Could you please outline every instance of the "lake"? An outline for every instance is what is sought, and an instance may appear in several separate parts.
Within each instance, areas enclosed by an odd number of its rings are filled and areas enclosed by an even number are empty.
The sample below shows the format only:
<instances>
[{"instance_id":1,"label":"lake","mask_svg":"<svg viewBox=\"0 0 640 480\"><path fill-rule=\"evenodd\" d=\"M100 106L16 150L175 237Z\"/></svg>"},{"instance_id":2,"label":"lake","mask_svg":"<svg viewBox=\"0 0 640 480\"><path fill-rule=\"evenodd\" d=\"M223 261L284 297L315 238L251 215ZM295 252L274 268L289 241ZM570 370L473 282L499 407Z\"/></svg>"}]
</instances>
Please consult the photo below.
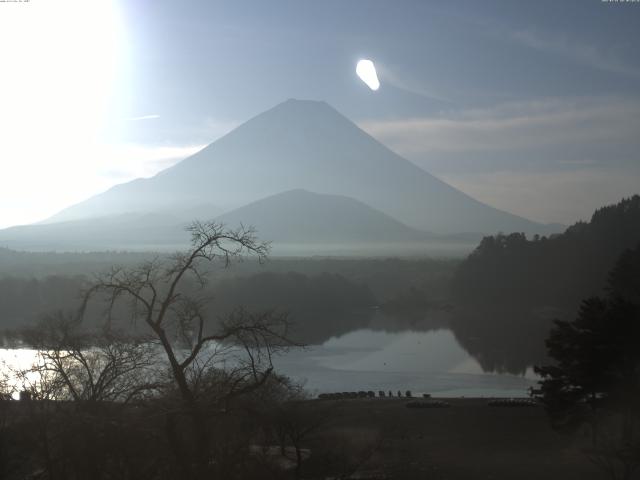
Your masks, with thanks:
<instances>
[{"instance_id":1,"label":"lake","mask_svg":"<svg viewBox=\"0 0 640 480\"><path fill-rule=\"evenodd\" d=\"M461 347L449 329L422 331L415 330L387 331L364 328L330 338L320 345L292 351L274 360L277 371L303 383L310 394L363 390L403 392L410 390L416 395L428 393L435 397L511 397L526 396L528 388L536 384L536 377L530 369L524 376L484 372L476 360ZM35 357L35 351L28 349L0 349L0 363L13 368L29 368Z\"/></svg>"},{"instance_id":2,"label":"lake","mask_svg":"<svg viewBox=\"0 0 640 480\"><path fill-rule=\"evenodd\" d=\"M483 372L479 364L459 345L451 331L446 329L423 331L408 330L397 332L378 331L370 329L360 329L340 336L332 337L321 345L294 351L274 361L278 371L305 383L305 387L311 394L360 390L381 390L394 392L410 390L415 394L429 393L434 396L447 397L473 396L478 397L520 397L528 395L527 388L536 385L537 378L529 368L524 376Z\"/></svg>"}]
</instances>

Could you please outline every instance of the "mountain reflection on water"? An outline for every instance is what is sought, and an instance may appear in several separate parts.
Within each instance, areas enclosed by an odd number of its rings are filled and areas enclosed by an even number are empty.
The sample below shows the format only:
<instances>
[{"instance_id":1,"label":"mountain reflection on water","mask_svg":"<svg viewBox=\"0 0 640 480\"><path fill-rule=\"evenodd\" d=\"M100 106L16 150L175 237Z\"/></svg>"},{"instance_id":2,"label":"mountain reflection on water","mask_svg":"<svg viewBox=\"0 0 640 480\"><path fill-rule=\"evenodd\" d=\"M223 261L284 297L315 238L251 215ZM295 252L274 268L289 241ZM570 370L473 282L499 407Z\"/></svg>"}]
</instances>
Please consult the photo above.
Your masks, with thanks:
<instances>
[{"instance_id":1,"label":"mountain reflection on water","mask_svg":"<svg viewBox=\"0 0 640 480\"><path fill-rule=\"evenodd\" d=\"M526 369L523 375L485 372L479 363L461 347L452 331L445 327L448 314L442 312L419 319L391 317L376 311L365 315L351 316L347 322L345 318L332 318L319 323L313 322L313 332L307 331L305 337L317 340L333 331L333 335L302 350L293 351L276 360L276 368L282 373L304 382L306 389L313 393L365 390L405 391L410 390L415 394L428 393L438 396L527 396L527 389L536 384L536 378L531 369Z\"/></svg>"}]
</instances>

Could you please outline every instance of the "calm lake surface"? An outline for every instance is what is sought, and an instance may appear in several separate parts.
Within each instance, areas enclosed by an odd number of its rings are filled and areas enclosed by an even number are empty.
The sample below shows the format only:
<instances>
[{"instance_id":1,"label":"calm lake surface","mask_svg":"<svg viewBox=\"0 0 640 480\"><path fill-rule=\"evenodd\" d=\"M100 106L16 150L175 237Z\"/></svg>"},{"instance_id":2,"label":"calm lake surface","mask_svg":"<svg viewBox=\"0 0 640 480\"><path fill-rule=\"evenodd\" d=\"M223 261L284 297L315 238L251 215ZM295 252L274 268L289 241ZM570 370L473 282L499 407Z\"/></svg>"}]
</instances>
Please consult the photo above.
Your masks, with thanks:
<instances>
[{"instance_id":1,"label":"calm lake surface","mask_svg":"<svg viewBox=\"0 0 640 480\"><path fill-rule=\"evenodd\" d=\"M457 342L452 332L446 329L426 331L405 330L395 333L364 328L331 338L322 344L293 351L274 360L277 371L304 383L310 394L334 392L366 390L402 391L411 390L414 395L429 393L437 397L459 397L463 396L486 397L509 397L526 396L528 388L536 384L536 377L530 370L523 376L483 372L480 366ZM28 368L35 359L35 351L27 349L0 349L0 368Z\"/></svg>"},{"instance_id":2,"label":"calm lake surface","mask_svg":"<svg viewBox=\"0 0 640 480\"><path fill-rule=\"evenodd\" d=\"M446 330L386 332L367 329L360 329L347 334L331 338L323 344L292 352L274 361L277 370L295 379L305 382L305 388L312 394L360 390L390 390L394 392L410 390L416 395L427 393L442 397L474 396L479 397L505 397L528 396L528 387L536 385L536 377L530 369L524 376L483 372L479 364L459 345L451 331Z\"/></svg>"}]
</instances>

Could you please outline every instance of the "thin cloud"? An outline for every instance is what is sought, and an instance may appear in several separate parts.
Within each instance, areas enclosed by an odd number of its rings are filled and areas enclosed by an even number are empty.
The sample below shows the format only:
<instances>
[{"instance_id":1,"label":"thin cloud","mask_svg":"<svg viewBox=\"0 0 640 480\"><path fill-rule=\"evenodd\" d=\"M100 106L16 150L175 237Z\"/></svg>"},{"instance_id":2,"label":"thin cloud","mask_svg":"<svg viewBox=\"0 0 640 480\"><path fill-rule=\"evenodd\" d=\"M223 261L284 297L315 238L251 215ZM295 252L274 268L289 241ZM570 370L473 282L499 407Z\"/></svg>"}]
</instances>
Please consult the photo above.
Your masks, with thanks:
<instances>
[{"instance_id":1,"label":"thin cloud","mask_svg":"<svg viewBox=\"0 0 640 480\"><path fill-rule=\"evenodd\" d=\"M571 41L567 37L554 36L547 32L543 34L530 30L513 32L512 38L517 42L528 47L541 51L559 55L573 61L596 69L628 76L635 78L640 78L640 68L629 64L621 59L593 45Z\"/></svg>"},{"instance_id":2,"label":"thin cloud","mask_svg":"<svg viewBox=\"0 0 640 480\"><path fill-rule=\"evenodd\" d=\"M623 198L639 193L640 177L640 169L619 169L607 170L587 167L566 171L526 172L506 171L439 175L443 180L479 200L491 205L540 222L572 224L579 220L588 220L594 211L604 205L615 203Z\"/></svg>"},{"instance_id":3,"label":"thin cloud","mask_svg":"<svg viewBox=\"0 0 640 480\"><path fill-rule=\"evenodd\" d=\"M638 144L637 126L640 122L640 102L635 100L606 98L597 100L569 101L561 99L548 99L540 101L509 103L485 109L472 109L453 112L445 116L428 117L374 121L363 121L358 124L366 131L399 153L407 155L438 153L467 153L516 150L582 143L607 142Z\"/></svg>"},{"instance_id":4,"label":"thin cloud","mask_svg":"<svg viewBox=\"0 0 640 480\"><path fill-rule=\"evenodd\" d=\"M405 72L401 74L397 72L395 68L391 68L389 65L382 63L376 63L376 67L382 84L388 84L400 90L429 99L445 103L454 104L453 100L444 95L428 85L424 82L416 79Z\"/></svg>"}]
</instances>

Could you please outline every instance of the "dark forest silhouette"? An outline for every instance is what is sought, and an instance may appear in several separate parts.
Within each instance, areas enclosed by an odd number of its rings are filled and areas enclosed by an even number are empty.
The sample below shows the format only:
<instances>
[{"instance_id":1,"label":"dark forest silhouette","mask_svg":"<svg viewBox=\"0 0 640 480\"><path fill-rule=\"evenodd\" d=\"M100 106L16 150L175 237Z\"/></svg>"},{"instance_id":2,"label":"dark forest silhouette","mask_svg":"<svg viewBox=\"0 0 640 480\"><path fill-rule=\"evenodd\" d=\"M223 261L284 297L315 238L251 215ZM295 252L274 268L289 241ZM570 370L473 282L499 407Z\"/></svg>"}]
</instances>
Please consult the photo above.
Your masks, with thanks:
<instances>
[{"instance_id":1,"label":"dark forest silhouette","mask_svg":"<svg viewBox=\"0 0 640 480\"><path fill-rule=\"evenodd\" d=\"M588 457L613 479L629 480L640 465L640 440L637 432L640 425L640 348L640 244L634 249L623 253L610 274L606 297L591 297L583 301L576 317L571 321L556 321L546 342L553 364L535 368L541 378L541 398L557 430L574 432L586 427L591 441L584 450Z\"/></svg>"},{"instance_id":2,"label":"dark forest silhouette","mask_svg":"<svg viewBox=\"0 0 640 480\"><path fill-rule=\"evenodd\" d=\"M554 319L568 319L573 316L582 299L602 293L606 285L608 274L621 252L640 243L640 196L636 195L617 204L597 209L589 222L580 222L568 228L565 233L546 237L535 236L531 239L520 233L485 237L477 248L459 267L452 284L453 300L460 307L453 328L462 345L480 361L484 368L517 372L545 358L544 341Z\"/></svg>"}]
</instances>

